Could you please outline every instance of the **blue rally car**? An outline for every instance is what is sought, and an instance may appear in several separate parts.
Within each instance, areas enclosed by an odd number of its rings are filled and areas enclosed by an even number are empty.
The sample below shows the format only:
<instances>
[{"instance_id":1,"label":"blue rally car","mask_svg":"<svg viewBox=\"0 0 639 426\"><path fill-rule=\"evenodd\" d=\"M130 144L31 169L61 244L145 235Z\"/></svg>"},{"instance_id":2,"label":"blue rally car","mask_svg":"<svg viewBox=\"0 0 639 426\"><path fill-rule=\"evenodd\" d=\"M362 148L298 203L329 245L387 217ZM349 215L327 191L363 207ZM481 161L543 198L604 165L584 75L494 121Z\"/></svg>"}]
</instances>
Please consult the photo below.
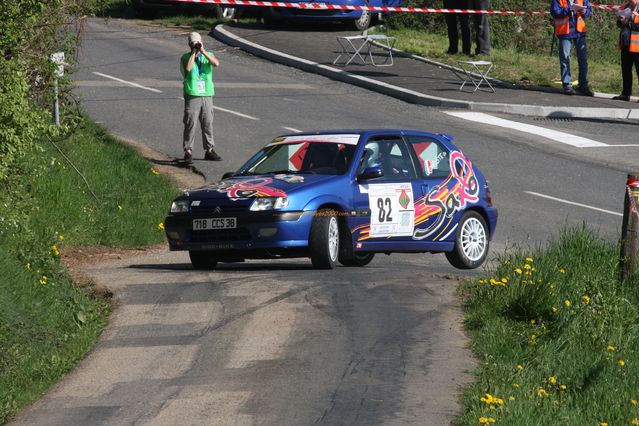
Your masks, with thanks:
<instances>
[{"instance_id":1,"label":"blue rally car","mask_svg":"<svg viewBox=\"0 0 639 426\"><path fill-rule=\"evenodd\" d=\"M293 19L297 20L330 21L351 21L357 30L362 31L366 29L370 26L374 14L367 10L350 10L329 9L315 8L315 9L303 8L269 7L265 12L265 18L268 20L288 20ZM326 0L312 3L321 5L356 6L395 7L401 6L403 0ZM310 0L291 0L290 3L306 3L311 2Z\"/></svg>"},{"instance_id":2,"label":"blue rally car","mask_svg":"<svg viewBox=\"0 0 639 426\"><path fill-rule=\"evenodd\" d=\"M221 181L185 193L174 200L164 224L170 250L188 250L193 267L200 269L214 268L218 262L233 262L254 258L310 257L315 268L333 268L337 262L347 266L364 266L372 260L375 253L408 252L444 252L451 265L463 269L477 268L485 261L497 219L486 180L481 172L452 142L451 136L406 130L359 130L355 131L328 131L280 136L273 140L234 173L227 173Z\"/></svg>"}]
</instances>

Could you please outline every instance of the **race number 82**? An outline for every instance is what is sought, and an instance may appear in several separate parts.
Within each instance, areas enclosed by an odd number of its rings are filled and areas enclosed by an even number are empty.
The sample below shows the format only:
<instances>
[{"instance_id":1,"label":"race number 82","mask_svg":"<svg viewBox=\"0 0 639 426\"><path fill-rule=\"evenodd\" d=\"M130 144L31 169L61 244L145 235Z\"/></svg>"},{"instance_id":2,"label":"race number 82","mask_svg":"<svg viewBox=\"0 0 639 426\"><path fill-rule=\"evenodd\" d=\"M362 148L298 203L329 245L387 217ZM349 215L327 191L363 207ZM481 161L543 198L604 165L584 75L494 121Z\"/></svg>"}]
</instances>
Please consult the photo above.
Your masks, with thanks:
<instances>
[{"instance_id":1,"label":"race number 82","mask_svg":"<svg viewBox=\"0 0 639 426\"><path fill-rule=\"evenodd\" d=\"M391 199L388 197L384 198L377 198L378 215L378 219L380 223L387 222L392 222L393 220L391 214L392 214Z\"/></svg>"}]
</instances>

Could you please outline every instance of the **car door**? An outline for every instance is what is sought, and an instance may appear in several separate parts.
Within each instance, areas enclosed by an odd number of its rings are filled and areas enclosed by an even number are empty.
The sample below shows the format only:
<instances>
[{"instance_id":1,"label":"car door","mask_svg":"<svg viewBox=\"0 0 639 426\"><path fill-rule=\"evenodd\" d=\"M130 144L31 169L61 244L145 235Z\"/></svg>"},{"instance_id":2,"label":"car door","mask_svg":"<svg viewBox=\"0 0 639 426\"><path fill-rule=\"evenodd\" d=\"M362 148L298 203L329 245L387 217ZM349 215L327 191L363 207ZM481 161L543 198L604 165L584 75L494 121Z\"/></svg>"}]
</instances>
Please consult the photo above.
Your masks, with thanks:
<instances>
[{"instance_id":1,"label":"car door","mask_svg":"<svg viewBox=\"0 0 639 426\"><path fill-rule=\"evenodd\" d=\"M386 249L390 251L403 248L402 242L411 241L414 230L414 195L420 184L418 180L413 157L401 135L379 136L369 138L358 161L357 177L368 167L380 167L384 176L356 182L353 196L356 215L353 217L351 230L355 241L355 249Z\"/></svg>"},{"instance_id":2,"label":"car door","mask_svg":"<svg viewBox=\"0 0 639 426\"><path fill-rule=\"evenodd\" d=\"M423 136L407 136L406 140L416 163L419 182L415 206L416 212L413 237L416 241L431 242L439 242L450 240L456 224L456 214L459 210L459 200L454 189L460 187L451 170L451 155L455 155L442 142L433 137Z\"/></svg>"}]
</instances>

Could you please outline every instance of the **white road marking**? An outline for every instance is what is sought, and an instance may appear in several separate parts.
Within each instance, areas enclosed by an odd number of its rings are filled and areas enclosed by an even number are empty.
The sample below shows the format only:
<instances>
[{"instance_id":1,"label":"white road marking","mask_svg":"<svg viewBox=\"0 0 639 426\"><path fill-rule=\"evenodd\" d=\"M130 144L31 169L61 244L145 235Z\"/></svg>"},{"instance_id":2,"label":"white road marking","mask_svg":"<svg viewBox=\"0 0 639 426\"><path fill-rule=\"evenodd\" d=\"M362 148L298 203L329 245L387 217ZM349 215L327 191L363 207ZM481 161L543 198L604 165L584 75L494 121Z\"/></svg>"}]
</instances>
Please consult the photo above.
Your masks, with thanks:
<instances>
[{"instance_id":1,"label":"white road marking","mask_svg":"<svg viewBox=\"0 0 639 426\"><path fill-rule=\"evenodd\" d=\"M500 127L513 129L519 131L532 134L573 146L579 148L604 147L610 146L604 143L562 132L541 127L498 118L485 113L469 112L459 112L447 111L446 114L467 120Z\"/></svg>"},{"instance_id":2,"label":"white road marking","mask_svg":"<svg viewBox=\"0 0 639 426\"><path fill-rule=\"evenodd\" d=\"M575 202L570 201L563 199L550 196L530 191L524 191L525 193L536 196L567 204L573 205L593 210L613 215L618 216L623 216L623 214L616 212L591 206Z\"/></svg>"},{"instance_id":3,"label":"white road marking","mask_svg":"<svg viewBox=\"0 0 639 426\"><path fill-rule=\"evenodd\" d=\"M150 91L157 93L162 93L162 91L160 90L144 86L143 86L139 84L128 81L112 76L98 72L93 72L93 74L106 78L110 79L136 87L142 89Z\"/></svg>"},{"instance_id":4,"label":"white road marking","mask_svg":"<svg viewBox=\"0 0 639 426\"><path fill-rule=\"evenodd\" d=\"M283 126L282 128L291 132L298 133L302 133L302 130L300 130L290 127Z\"/></svg>"},{"instance_id":5,"label":"white road marking","mask_svg":"<svg viewBox=\"0 0 639 426\"><path fill-rule=\"evenodd\" d=\"M216 110L222 111L228 113L252 120L259 121L260 119L256 117L255 117L245 114L235 111L215 106L213 108Z\"/></svg>"},{"instance_id":6,"label":"white road marking","mask_svg":"<svg viewBox=\"0 0 639 426\"><path fill-rule=\"evenodd\" d=\"M245 118L257 121L261 120L259 118L255 117L235 111L216 106L212 107L216 110L217 110L235 115ZM178 99L183 101L185 97L178 97Z\"/></svg>"}]
</instances>

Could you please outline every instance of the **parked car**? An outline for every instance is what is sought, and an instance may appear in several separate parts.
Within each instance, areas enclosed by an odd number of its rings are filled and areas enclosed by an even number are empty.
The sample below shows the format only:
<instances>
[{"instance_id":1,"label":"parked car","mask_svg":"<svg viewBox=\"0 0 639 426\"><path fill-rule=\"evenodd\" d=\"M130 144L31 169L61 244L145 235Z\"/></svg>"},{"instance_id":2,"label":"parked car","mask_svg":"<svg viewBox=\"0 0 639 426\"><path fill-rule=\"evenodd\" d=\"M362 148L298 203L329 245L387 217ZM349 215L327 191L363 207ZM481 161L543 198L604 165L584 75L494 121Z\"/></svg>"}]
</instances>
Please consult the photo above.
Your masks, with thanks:
<instances>
[{"instance_id":1,"label":"parked car","mask_svg":"<svg viewBox=\"0 0 639 426\"><path fill-rule=\"evenodd\" d=\"M347 10L313 9L283 8L285 7L269 7L265 12L264 18L271 21L284 20L339 21L351 21L356 29L362 31L369 27L375 14L369 11ZM379 6L396 7L401 5L402 0L327 0L316 3L322 4L326 4L356 6ZM293 0L289 3L297 3L310 2L310 0Z\"/></svg>"},{"instance_id":2,"label":"parked car","mask_svg":"<svg viewBox=\"0 0 639 426\"><path fill-rule=\"evenodd\" d=\"M208 3L188 2L182 2L174 0L128 0L137 15L143 18L152 18L156 16L159 11L163 10L186 11L195 11L204 14L211 14L219 19L226 20L231 20L237 17L239 9L235 7L225 7L227 6Z\"/></svg>"},{"instance_id":3,"label":"parked car","mask_svg":"<svg viewBox=\"0 0 639 426\"><path fill-rule=\"evenodd\" d=\"M310 257L314 268L333 268L337 262L347 266L363 266L369 263L376 253L408 252L443 252L454 267L465 269L477 268L485 261L496 225L497 215L484 174L453 144L451 136L406 130L357 130L353 131L331 131L286 135L276 138L247 161L239 170L225 174L222 180L185 193L174 200L164 224L170 250L188 250L194 268L214 268L218 262L232 262L252 258Z\"/></svg>"}]
</instances>

